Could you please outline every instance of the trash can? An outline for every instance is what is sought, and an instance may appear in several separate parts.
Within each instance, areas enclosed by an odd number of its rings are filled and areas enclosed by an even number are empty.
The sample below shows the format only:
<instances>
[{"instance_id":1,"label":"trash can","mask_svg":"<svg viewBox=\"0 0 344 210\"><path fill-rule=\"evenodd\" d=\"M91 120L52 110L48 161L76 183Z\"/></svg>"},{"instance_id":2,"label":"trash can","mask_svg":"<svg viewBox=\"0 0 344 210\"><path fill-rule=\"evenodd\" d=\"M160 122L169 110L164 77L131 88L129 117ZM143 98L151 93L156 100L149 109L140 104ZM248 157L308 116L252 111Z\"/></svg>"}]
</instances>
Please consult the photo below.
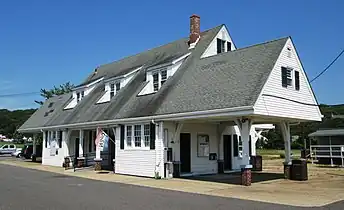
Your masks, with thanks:
<instances>
[{"instance_id":1,"label":"trash can","mask_svg":"<svg viewBox=\"0 0 344 210\"><path fill-rule=\"evenodd\" d=\"M307 164L307 160L303 159L299 159L301 160L292 160L291 176L291 180L304 181L308 180L308 173Z\"/></svg>"},{"instance_id":2,"label":"trash can","mask_svg":"<svg viewBox=\"0 0 344 210\"><path fill-rule=\"evenodd\" d=\"M258 155L254 156L251 156L250 162L251 162L252 167L252 171L262 171L262 156Z\"/></svg>"}]
</instances>

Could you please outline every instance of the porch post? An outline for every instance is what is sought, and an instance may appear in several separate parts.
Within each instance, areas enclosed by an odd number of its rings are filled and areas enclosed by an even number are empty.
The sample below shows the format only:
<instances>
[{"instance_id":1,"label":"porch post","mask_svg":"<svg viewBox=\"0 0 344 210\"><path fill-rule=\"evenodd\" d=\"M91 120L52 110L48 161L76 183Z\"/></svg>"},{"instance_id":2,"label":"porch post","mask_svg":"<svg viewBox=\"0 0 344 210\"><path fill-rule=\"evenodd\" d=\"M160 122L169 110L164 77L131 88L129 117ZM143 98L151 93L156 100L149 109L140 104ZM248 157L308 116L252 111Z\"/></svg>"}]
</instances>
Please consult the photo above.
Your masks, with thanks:
<instances>
[{"instance_id":1,"label":"porch post","mask_svg":"<svg viewBox=\"0 0 344 210\"><path fill-rule=\"evenodd\" d=\"M239 128L241 134L242 144L242 150L241 169L241 179L242 185L246 186L250 186L251 185L252 177L251 172L252 166L250 163L250 149L249 140L250 132L252 124L252 120L243 118L244 119L238 119L235 121Z\"/></svg>"},{"instance_id":2,"label":"porch post","mask_svg":"<svg viewBox=\"0 0 344 210\"><path fill-rule=\"evenodd\" d=\"M34 134L33 137L33 154L36 155L36 134Z\"/></svg>"},{"instance_id":3,"label":"porch post","mask_svg":"<svg viewBox=\"0 0 344 210\"><path fill-rule=\"evenodd\" d=\"M164 171L165 167L164 158L164 150L165 146L164 143L164 139L163 134L164 136L163 127L163 122L161 121L155 125L156 135L155 140L156 138L155 145L155 152L156 168L155 170L156 174L156 178L161 177L159 178L164 177Z\"/></svg>"},{"instance_id":4,"label":"porch post","mask_svg":"<svg viewBox=\"0 0 344 210\"><path fill-rule=\"evenodd\" d=\"M173 177L180 177L180 141L180 135L183 125L183 123L179 122L177 123L176 124L176 129L173 136L172 141L173 141L175 145L174 147L175 149L173 157Z\"/></svg>"},{"instance_id":5,"label":"porch post","mask_svg":"<svg viewBox=\"0 0 344 210\"><path fill-rule=\"evenodd\" d=\"M64 156L64 165L65 169L68 169L70 166L70 161L71 161L69 157L70 156L68 143L69 141L70 136L72 131L70 130L63 130L62 133L62 148Z\"/></svg>"},{"instance_id":6,"label":"porch post","mask_svg":"<svg viewBox=\"0 0 344 210\"><path fill-rule=\"evenodd\" d=\"M285 122L281 122L281 129L283 137L285 149L285 153L284 170L284 175L285 179L290 179L291 177L291 167L292 163L291 158L291 144L290 131L290 127L289 123L284 121Z\"/></svg>"},{"instance_id":7,"label":"porch post","mask_svg":"<svg viewBox=\"0 0 344 210\"><path fill-rule=\"evenodd\" d=\"M80 129L79 132L79 145L75 145L78 146L79 146L79 157L76 159L78 160L77 163L78 167L82 167L84 166L84 162L85 158L83 157L84 151L83 152L84 147L83 149L84 143L84 130Z\"/></svg>"},{"instance_id":8,"label":"porch post","mask_svg":"<svg viewBox=\"0 0 344 210\"><path fill-rule=\"evenodd\" d=\"M94 160L95 162L95 171L101 171L102 169L101 162L102 164L101 152L99 147L98 146L97 144L96 147L96 156ZM99 133L99 129L96 129L96 138L98 137ZM93 139L93 144L95 144L95 139Z\"/></svg>"}]
</instances>

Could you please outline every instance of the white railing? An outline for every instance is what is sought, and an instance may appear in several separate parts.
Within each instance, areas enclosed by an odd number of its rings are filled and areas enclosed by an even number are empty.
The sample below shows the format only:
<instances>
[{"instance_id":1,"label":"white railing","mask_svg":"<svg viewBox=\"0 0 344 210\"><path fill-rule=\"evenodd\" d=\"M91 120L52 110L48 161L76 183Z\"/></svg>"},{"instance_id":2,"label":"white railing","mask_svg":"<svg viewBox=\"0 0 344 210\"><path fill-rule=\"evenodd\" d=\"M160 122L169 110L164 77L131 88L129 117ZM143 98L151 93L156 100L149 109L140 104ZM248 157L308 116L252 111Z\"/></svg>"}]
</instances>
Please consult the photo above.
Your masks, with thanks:
<instances>
[{"instance_id":1,"label":"white railing","mask_svg":"<svg viewBox=\"0 0 344 210\"><path fill-rule=\"evenodd\" d=\"M318 158L326 158L330 159L330 163L333 167L334 164L335 166L334 161L332 160L337 159L341 160L341 166L344 167L344 145L311 145L310 148L310 155L312 163L314 163L314 160L318 160ZM336 165L340 165L336 162L337 163Z\"/></svg>"}]
</instances>

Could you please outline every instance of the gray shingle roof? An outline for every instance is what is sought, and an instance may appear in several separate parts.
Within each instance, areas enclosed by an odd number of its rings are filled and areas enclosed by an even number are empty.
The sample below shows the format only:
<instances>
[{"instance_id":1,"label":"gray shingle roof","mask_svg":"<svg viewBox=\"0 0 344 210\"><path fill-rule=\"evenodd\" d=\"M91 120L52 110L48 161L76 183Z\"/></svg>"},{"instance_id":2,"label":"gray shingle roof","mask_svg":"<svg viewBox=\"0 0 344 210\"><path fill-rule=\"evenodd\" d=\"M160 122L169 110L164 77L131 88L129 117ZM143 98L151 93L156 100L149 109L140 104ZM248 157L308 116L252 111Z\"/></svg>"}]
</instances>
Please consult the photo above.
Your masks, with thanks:
<instances>
[{"instance_id":1,"label":"gray shingle roof","mask_svg":"<svg viewBox=\"0 0 344 210\"><path fill-rule=\"evenodd\" d=\"M315 132L308 135L308 136L312 137L327 136L344 136L344 129L325 129L323 130L319 130Z\"/></svg>"},{"instance_id":2,"label":"gray shingle roof","mask_svg":"<svg viewBox=\"0 0 344 210\"><path fill-rule=\"evenodd\" d=\"M202 33L200 41L192 51L192 53L185 61L174 75L168 79L157 93L141 96L137 95L146 84L145 77L146 68L150 66L169 62L189 52L187 43L187 39L182 39L166 45L100 67L95 75L90 75L86 81L93 81L98 78L103 77L108 78L117 76L127 73L140 66L144 66L133 78L110 102L95 104L104 93L104 83L102 82L74 108L69 110L64 110L62 105L55 110L55 114L41 122L42 115L48 102L40 109L23 125L20 129L41 127L107 120L177 113L246 106L254 105L280 53L288 38L281 39L201 59L200 57L222 27L221 25ZM66 104L71 95L62 97L60 104Z\"/></svg>"},{"instance_id":3,"label":"gray shingle roof","mask_svg":"<svg viewBox=\"0 0 344 210\"><path fill-rule=\"evenodd\" d=\"M19 128L19 130L24 129L39 127L41 127L45 126L47 122L48 122L56 116L57 116L61 113L61 109L70 101L71 97L71 93L67 94L65 94L60 96L56 96L46 100L42 106Z\"/></svg>"}]
</instances>

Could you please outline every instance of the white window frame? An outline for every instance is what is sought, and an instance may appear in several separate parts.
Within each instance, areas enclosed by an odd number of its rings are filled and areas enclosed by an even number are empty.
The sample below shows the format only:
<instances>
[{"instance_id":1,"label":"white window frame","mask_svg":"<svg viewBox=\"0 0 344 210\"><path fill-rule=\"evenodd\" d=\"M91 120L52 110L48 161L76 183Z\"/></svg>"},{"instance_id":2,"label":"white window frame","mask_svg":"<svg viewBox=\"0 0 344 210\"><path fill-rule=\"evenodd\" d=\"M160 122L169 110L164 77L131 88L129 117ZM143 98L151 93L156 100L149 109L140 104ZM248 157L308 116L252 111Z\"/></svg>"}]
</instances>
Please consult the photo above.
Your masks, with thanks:
<instances>
[{"instance_id":1,"label":"white window frame","mask_svg":"<svg viewBox=\"0 0 344 210\"><path fill-rule=\"evenodd\" d=\"M116 81L112 81L109 83L109 87L110 91L109 92L110 96L110 100L118 93L121 88L121 81L119 80L114 80Z\"/></svg>"},{"instance_id":2,"label":"white window frame","mask_svg":"<svg viewBox=\"0 0 344 210\"><path fill-rule=\"evenodd\" d=\"M168 69L167 67L163 67L163 68L156 70L152 71L152 78L153 88L153 92L157 92L168 79L169 78L168 75ZM166 72L166 78L163 79L162 76L162 72L166 71L164 72ZM154 81L154 75L158 74L156 75L158 75L158 81ZM155 90L155 85L157 85L157 90Z\"/></svg>"},{"instance_id":3,"label":"white window frame","mask_svg":"<svg viewBox=\"0 0 344 210\"><path fill-rule=\"evenodd\" d=\"M80 92L76 92L76 97L77 103L81 101L81 93Z\"/></svg>"},{"instance_id":4,"label":"white window frame","mask_svg":"<svg viewBox=\"0 0 344 210\"><path fill-rule=\"evenodd\" d=\"M243 156L243 142L241 136L238 135L238 155L241 159Z\"/></svg>"},{"instance_id":5,"label":"white window frame","mask_svg":"<svg viewBox=\"0 0 344 210\"><path fill-rule=\"evenodd\" d=\"M147 124L136 124L126 125L125 128L125 150L150 150L150 124L146 123ZM135 130L135 126L140 126L140 137L139 135L140 141L140 146L135 146L138 144L135 144L135 139L139 136L136 136ZM129 137L128 135L128 127L132 128L131 129L131 132ZM148 128L149 128L149 133L145 132L145 127ZM128 143L128 136L130 140L130 146Z\"/></svg>"}]
</instances>

